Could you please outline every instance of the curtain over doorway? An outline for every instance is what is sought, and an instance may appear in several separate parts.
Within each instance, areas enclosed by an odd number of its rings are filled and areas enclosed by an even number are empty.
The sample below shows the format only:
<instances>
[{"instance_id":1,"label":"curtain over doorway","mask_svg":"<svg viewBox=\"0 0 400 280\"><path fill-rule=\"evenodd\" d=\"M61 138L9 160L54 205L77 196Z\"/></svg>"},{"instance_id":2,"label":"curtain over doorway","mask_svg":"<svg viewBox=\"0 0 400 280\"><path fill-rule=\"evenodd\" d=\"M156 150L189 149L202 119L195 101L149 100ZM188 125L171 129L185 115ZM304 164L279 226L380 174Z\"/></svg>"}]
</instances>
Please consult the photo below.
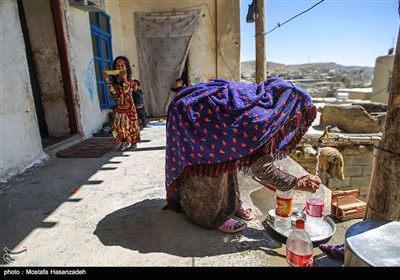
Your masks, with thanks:
<instances>
[{"instance_id":1,"label":"curtain over doorway","mask_svg":"<svg viewBox=\"0 0 400 280\"><path fill-rule=\"evenodd\" d=\"M166 111L170 96L171 87L174 86L175 79L180 78L185 64L192 38L198 27L198 17L201 10L195 10L191 11L185 11L154 13L134 13L135 19L135 26L138 48L141 83L145 96L147 115L157 117L166 115Z\"/></svg>"}]
</instances>

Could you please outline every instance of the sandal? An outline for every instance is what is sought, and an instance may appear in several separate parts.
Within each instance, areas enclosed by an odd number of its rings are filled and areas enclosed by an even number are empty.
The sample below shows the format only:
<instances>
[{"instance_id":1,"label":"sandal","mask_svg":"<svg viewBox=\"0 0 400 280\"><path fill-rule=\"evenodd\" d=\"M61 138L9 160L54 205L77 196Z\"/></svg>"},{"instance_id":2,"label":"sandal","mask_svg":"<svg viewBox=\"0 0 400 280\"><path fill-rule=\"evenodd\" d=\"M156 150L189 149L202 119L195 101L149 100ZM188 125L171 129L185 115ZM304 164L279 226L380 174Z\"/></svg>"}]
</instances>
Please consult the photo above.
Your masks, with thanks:
<instances>
[{"instance_id":1,"label":"sandal","mask_svg":"<svg viewBox=\"0 0 400 280\"><path fill-rule=\"evenodd\" d=\"M242 231L246 226L239 222L231 218L230 218L222 225L219 227L218 228L219 231L226 233L234 233Z\"/></svg>"},{"instance_id":2,"label":"sandal","mask_svg":"<svg viewBox=\"0 0 400 280\"><path fill-rule=\"evenodd\" d=\"M236 211L235 215L244 220L249 221L253 219L254 217L253 212L252 214L252 209L244 205L244 203L243 202L237 211Z\"/></svg>"},{"instance_id":3,"label":"sandal","mask_svg":"<svg viewBox=\"0 0 400 280\"><path fill-rule=\"evenodd\" d=\"M128 150L131 146L131 143L127 142L126 142L122 144L120 148L121 153L123 151L124 151Z\"/></svg>"}]
</instances>

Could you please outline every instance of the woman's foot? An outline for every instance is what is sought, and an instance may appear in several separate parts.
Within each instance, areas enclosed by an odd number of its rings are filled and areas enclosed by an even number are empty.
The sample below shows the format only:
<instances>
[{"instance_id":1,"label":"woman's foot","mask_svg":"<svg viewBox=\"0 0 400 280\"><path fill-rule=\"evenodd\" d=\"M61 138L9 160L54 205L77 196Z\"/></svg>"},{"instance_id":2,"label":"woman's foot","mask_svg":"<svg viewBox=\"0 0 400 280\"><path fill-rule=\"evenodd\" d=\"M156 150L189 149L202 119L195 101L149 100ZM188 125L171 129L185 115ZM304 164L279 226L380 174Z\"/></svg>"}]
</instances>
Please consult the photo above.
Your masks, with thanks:
<instances>
[{"instance_id":1,"label":"woman's foot","mask_svg":"<svg viewBox=\"0 0 400 280\"><path fill-rule=\"evenodd\" d=\"M125 151L131 147L131 143L127 142L126 142L122 144L121 144L120 149L121 153L123 151Z\"/></svg>"},{"instance_id":2,"label":"woman's foot","mask_svg":"<svg viewBox=\"0 0 400 280\"><path fill-rule=\"evenodd\" d=\"M239 221L230 218L222 225L219 227L218 228L219 231L226 233L234 233L242 231L246 226L246 225Z\"/></svg>"},{"instance_id":3,"label":"woman's foot","mask_svg":"<svg viewBox=\"0 0 400 280\"><path fill-rule=\"evenodd\" d=\"M252 214L252 209L248 207L243 203L242 203L237 211L236 211L235 215L244 220L249 221L253 219L254 217L253 212Z\"/></svg>"},{"instance_id":4,"label":"woman's foot","mask_svg":"<svg viewBox=\"0 0 400 280\"><path fill-rule=\"evenodd\" d=\"M132 144L129 149L129 151L133 151L137 149L137 144Z\"/></svg>"}]
</instances>

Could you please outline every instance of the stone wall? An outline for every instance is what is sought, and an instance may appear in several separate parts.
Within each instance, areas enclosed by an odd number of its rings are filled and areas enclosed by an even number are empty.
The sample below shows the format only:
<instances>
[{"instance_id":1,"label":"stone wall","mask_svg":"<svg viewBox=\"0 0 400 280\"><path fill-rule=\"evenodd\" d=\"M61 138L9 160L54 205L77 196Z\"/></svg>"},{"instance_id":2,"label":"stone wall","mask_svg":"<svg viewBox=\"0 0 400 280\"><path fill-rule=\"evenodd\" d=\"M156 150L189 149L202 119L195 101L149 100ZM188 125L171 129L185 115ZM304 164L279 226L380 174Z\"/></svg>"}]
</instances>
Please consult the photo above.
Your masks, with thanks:
<instances>
[{"instance_id":1,"label":"stone wall","mask_svg":"<svg viewBox=\"0 0 400 280\"><path fill-rule=\"evenodd\" d=\"M369 192L371 177L372 168L373 162L373 145L357 145L353 146L347 146L338 148L342 154L344 159L344 170L345 180L335 180L328 177L328 187L332 190L343 190L358 189L359 193L359 199L367 202L367 197Z\"/></svg>"},{"instance_id":2,"label":"stone wall","mask_svg":"<svg viewBox=\"0 0 400 280\"><path fill-rule=\"evenodd\" d=\"M357 189L359 192L359 200L367 201L370 185L373 160L373 145L359 145L357 144L353 145L347 143L347 144L339 145L341 144L335 146L343 156L344 164L344 180L333 179L328 173L326 179L326 187L333 191L336 190L346 190ZM318 147L311 147L306 145L299 145L293 153L289 156L311 174L316 174L316 153L313 155L312 148L316 151Z\"/></svg>"}]
</instances>

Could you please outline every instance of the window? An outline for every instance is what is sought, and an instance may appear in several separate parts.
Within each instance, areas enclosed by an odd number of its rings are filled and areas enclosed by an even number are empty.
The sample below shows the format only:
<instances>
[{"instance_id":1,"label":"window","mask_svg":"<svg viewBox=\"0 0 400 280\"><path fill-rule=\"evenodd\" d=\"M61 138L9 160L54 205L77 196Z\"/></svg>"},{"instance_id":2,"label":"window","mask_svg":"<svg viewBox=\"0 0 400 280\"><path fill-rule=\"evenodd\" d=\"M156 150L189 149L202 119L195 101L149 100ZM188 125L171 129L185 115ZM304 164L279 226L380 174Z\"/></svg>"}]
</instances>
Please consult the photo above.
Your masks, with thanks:
<instances>
[{"instance_id":1,"label":"window","mask_svg":"<svg viewBox=\"0 0 400 280\"><path fill-rule=\"evenodd\" d=\"M96 77L96 81L100 104L101 109L109 109L115 107L115 99L113 95L109 93L103 78L102 72L105 70L111 70L113 61L112 60L111 34L110 21L110 17L106 13L102 12L90 12L89 15L92 41L92 45L94 57L94 62Z\"/></svg>"}]
</instances>

